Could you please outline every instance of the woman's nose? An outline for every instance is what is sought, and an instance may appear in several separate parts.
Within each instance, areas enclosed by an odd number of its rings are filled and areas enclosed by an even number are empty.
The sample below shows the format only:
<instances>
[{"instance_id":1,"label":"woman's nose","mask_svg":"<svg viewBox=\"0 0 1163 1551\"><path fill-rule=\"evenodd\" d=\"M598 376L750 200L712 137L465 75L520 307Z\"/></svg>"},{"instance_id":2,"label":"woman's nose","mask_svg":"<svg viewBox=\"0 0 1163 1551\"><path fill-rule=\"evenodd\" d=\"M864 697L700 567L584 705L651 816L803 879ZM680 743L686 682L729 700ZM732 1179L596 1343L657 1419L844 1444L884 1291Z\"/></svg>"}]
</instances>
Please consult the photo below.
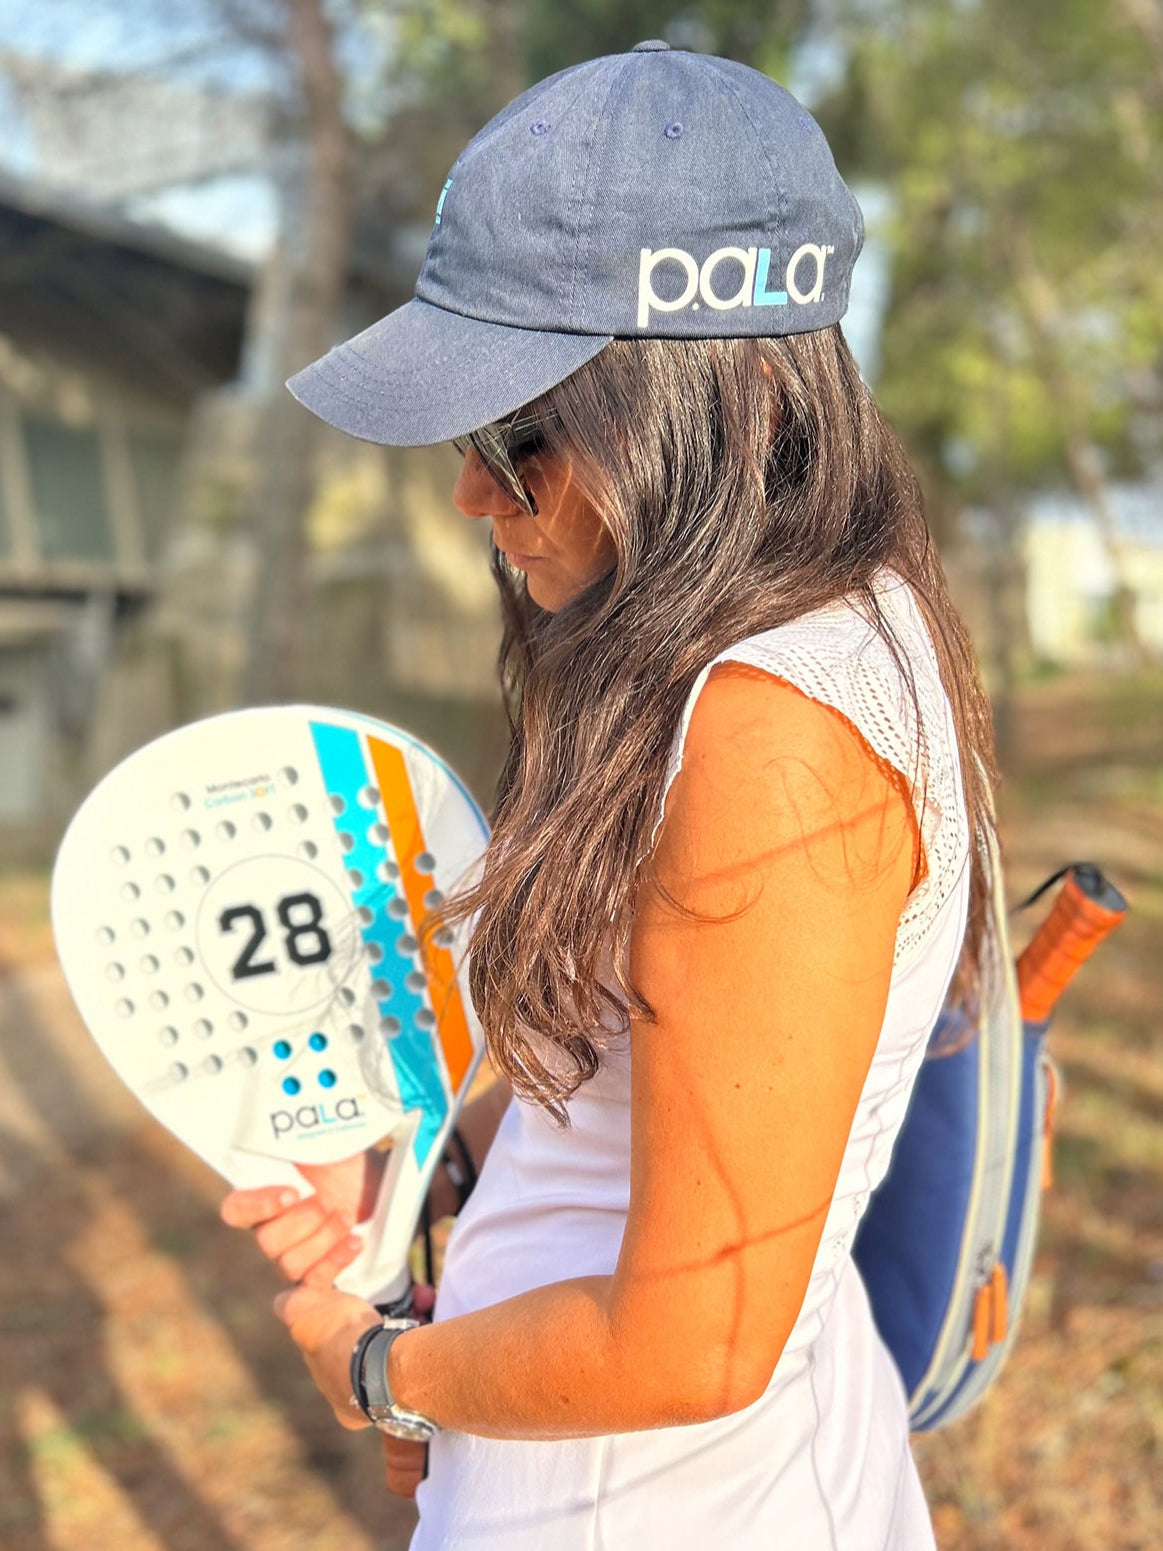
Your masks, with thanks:
<instances>
[{"instance_id":1,"label":"woman's nose","mask_svg":"<svg viewBox=\"0 0 1163 1551\"><path fill-rule=\"evenodd\" d=\"M516 509L515 504L505 493L491 475L474 447L470 445L465 453L461 470L452 495L453 503L467 518L491 517L511 515Z\"/></svg>"}]
</instances>

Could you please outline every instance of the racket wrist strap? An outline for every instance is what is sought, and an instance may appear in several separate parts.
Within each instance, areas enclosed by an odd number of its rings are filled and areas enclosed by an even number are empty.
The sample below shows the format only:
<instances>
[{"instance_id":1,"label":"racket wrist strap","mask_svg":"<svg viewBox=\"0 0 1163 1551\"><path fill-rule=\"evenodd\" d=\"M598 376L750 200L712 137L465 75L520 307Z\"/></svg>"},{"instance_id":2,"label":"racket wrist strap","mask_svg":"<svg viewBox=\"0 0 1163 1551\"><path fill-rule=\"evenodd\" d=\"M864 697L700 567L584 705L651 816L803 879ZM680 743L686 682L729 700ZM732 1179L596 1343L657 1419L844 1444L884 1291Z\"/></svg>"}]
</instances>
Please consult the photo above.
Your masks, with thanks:
<instances>
[{"instance_id":1,"label":"racket wrist strap","mask_svg":"<svg viewBox=\"0 0 1163 1551\"><path fill-rule=\"evenodd\" d=\"M454 1126L449 1133L443 1160L446 1172L457 1193L458 1198L457 1207L458 1212L465 1206L477 1182L478 1175L471 1154L459 1129Z\"/></svg>"}]
</instances>

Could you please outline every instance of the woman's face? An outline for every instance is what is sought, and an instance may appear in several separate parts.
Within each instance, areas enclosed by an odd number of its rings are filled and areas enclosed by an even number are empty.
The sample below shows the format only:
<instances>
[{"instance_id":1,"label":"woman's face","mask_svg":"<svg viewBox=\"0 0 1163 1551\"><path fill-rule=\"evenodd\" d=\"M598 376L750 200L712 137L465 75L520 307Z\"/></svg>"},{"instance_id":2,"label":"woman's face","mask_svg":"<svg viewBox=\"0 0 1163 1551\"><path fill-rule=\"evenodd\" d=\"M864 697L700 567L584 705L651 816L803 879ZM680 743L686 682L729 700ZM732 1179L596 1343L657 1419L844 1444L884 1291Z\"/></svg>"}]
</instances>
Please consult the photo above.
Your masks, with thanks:
<instances>
[{"instance_id":1,"label":"woman's face","mask_svg":"<svg viewBox=\"0 0 1163 1551\"><path fill-rule=\"evenodd\" d=\"M615 563L615 549L609 533L575 483L567 460L545 452L523 462L520 472L538 507L538 516L530 515L501 490L473 447L469 446L453 495L454 504L467 518L490 518L494 543L513 565L526 573L529 596L543 608L555 612L608 572Z\"/></svg>"}]
</instances>

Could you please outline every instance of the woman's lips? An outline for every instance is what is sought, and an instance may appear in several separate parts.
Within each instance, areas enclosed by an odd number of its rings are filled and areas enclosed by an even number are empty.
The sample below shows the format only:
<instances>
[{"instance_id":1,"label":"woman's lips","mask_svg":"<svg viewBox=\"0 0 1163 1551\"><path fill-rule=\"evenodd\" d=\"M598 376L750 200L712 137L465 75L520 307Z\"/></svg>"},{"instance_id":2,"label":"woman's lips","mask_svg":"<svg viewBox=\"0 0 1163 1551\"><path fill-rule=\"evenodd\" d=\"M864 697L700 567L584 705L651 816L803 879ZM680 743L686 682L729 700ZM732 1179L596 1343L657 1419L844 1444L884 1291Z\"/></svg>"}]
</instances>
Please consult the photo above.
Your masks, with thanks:
<instances>
[{"instance_id":1,"label":"woman's lips","mask_svg":"<svg viewBox=\"0 0 1163 1551\"><path fill-rule=\"evenodd\" d=\"M519 567L527 566L544 557L523 555L513 552L502 550L501 552L509 563Z\"/></svg>"}]
</instances>

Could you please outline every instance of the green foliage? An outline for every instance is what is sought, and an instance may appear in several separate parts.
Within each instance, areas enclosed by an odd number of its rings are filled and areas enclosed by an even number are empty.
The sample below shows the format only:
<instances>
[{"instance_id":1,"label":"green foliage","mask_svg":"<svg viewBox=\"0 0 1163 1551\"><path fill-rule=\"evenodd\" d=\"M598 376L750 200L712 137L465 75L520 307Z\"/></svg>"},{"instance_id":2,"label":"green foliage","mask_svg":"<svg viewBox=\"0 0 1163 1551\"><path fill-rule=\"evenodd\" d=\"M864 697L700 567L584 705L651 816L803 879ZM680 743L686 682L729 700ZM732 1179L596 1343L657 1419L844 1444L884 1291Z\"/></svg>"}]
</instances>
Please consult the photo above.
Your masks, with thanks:
<instances>
[{"instance_id":1,"label":"green foliage","mask_svg":"<svg viewBox=\"0 0 1163 1551\"><path fill-rule=\"evenodd\" d=\"M887 183L895 201L887 237L892 253L893 294L885 325L882 402L922 462L961 499L996 499L999 493L1062 479L1070 441L1103 447L1116 468L1133 469L1141 456L1127 383L1127 366L1154 369L1163 350L1163 299L1158 264L1161 120L1154 62L1119 5L1100 0L980 0L936 5L927 0L847 1L843 37L849 52L848 79L822 113L842 166Z\"/></svg>"}]
</instances>

